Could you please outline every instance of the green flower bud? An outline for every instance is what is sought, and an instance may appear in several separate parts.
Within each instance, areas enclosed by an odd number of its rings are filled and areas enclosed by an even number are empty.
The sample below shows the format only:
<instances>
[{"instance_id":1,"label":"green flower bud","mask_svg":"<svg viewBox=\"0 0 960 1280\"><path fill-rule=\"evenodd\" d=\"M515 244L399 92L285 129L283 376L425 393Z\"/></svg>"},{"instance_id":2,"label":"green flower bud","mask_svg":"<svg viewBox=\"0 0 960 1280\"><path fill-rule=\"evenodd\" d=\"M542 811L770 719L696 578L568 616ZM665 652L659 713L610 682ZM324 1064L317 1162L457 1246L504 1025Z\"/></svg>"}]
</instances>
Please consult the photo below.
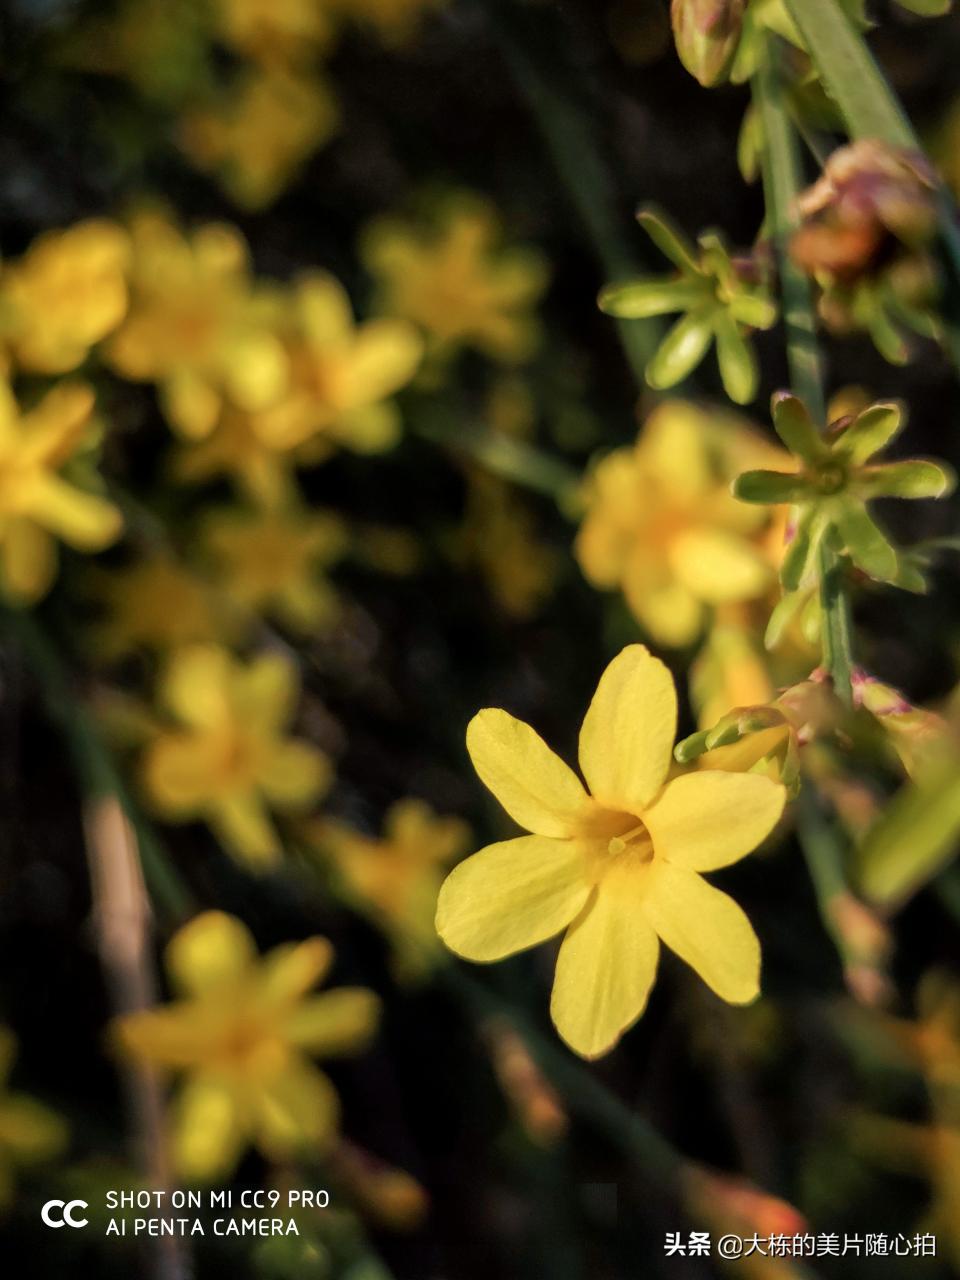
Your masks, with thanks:
<instances>
[{"instance_id":1,"label":"green flower bud","mask_svg":"<svg viewBox=\"0 0 960 1280\"><path fill-rule=\"evenodd\" d=\"M714 86L725 79L733 60L741 36L746 0L671 0L671 18L678 55L686 69L705 87Z\"/></svg>"}]
</instances>

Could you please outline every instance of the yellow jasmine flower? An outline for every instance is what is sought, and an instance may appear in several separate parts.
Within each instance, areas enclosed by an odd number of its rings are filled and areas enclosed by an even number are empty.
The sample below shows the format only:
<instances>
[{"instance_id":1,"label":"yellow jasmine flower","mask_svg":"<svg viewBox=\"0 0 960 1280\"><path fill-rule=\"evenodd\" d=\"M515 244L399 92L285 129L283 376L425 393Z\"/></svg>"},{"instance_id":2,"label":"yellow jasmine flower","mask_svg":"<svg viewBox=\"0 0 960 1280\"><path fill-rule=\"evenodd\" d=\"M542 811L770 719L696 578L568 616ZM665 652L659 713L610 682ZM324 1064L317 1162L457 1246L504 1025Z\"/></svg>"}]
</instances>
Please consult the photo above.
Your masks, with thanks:
<instances>
[{"instance_id":1,"label":"yellow jasmine flower","mask_svg":"<svg viewBox=\"0 0 960 1280\"><path fill-rule=\"evenodd\" d=\"M209 437L177 449L172 463L175 479L190 484L203 483L224 475L230 477L247 496L266 507L277 506L295 500L296 492L293 471L297 459L293 448L275 446L262 438L258 416L226 406L218 423Z\"/></svg>"},{"instance_id":2,"label":"yellow jasmine flower","mask_svg":"<svg viewBox=\"0 0 960 1280\"><path fill-rule=\"evenodd\" d=\"M130 229L133 249L131 309L124 324L106 346L106 356L121 376L137 381L157 382L163 411L173 429L188 439L202 439L214 430L226 398L246 410L260 410L275 401L286 388L287 368L283 347L273 331L277 300L253 289L247 246L239 232L226 224L206 224L187 236L161 215L150 213L135 218Z\"/></svg>"},{"instance_id":3,"label":"yellow jasmine flower","mask_svg":"<svg viewBox=\"0 0 960 1280\"><path fill-rule=\"evenodd\" d=\"M67 1144L67 1127L58 1115L31 1097L7 1090L7 1082L16 1054L16 1039L7 1028L0 1026L0 1209L6 1208L14 1199L14 1174L17 1167L46 1161L60 1154Z\"/></svg>"},{"instance_id":4,"label":"yellow jasmine flower","mask_svg":"<svg viewBox=\"0 0 960 1280\"><path fill-rule=\"evenodd\" d=\"M311 805L329 784L331 771L328 759L308 742L282 736L292 712L297 694L296 672L288 661L276 654L262 655L243 665L225 650L214 646L193 646L174 654L162 683L159 700L173 724L158 733L145 751L140 772L143 787L156 812L167 821L180 822L201 819L209 824L226 850L258 870L278 861L282 848L267 809L298 813Z\"/></svg>"},{"instance_id":5,"label":"yellow jasmine flower","mask_svg":"<svg viewBox=\"0 0 960 1280\"><path fill-rule=\"evenodd\" d=\"M314 513L289 508L254 511L227 509L214 512L207 519L203 541L225 592L247 614L270 614L296 631L309 631L331 625L340 610L335 590L322 574L345 552L349 535L341 519L332 513Z\"/></svg>"},{"instance_id":6,"label":"yellow jasmine flower","mask_svg":"<svg viewBox=\"0 0 960 1280\"><path fill-rule=\"evenodd\" d=\"M442 212L433 228L390 217L372 222L361 242L361 256L378 282L382 309L416 323L426 333L431 353L444 358L465 345L476 348L496 360L517 364L531 357L540 334L532 309L546 287L548 275L545 256L531 247L500 248L500 223L492 208L482 200L461 195Z\"/></svg>"},{"instance_id":7,"label":"yellow jasmine flower","mask_svg":"<svg viewBox=\"0 0 960 1280\"><path fill-rule=\"evenodd\" d=\"M180 124L180 147L198 169L215 175L234 202L244 209L259 210L273 203L293 180L304 161L333 135L339 117L333 95L315 71L305 76L274 68L268 72L254 71L244 75L220 102L188 112Z\"/></svg>"},{"instance_id":8,"label":"yellow jasmine flower","mask_svg":"<svg viewBox=\"0 0 960 1280\"><path fill-rule=\"evenodd\" d=\"M0 286L0 306L3 312L3 329L13 357L21 367L32 372L53 374L71 371L83 362L92 346L111 332L121 322L127 307L126 265L129 255L128 239L119 226L105 219L91 219L62 231L46 233L36 239L22 258L4 269Z\"/></svg>"},{"instance_id":9,"label":"yellow jasmine flower","mask_svg":"<svg viewBox=\"0 0 960 1280\"><path fill-rule=\"evenodd\" d=\"M458 818L438 816L426 802L410 798L394 803L384 818L383 837L378 839L362 835L344 823L323 819L311 828L312 839L331 858L350 896L380 924L388 927L395 946L398 966L403 973L414 975L421 972L437 941L432 923L437 897L446 866L465 849L470 833L468 825Z\"/></svg>"},{"instance_id":10,"label":"yellow jasmine flower","mask_svg":"<svg viewBox=\"0 0 960 1280\"><path fill-rule=\"evenodd\" d=\"M483 575L490 593L506 614L518 618L527 618L534 614L552 590L559 570L559 557L553 548L537 538L532 514L499 478L477 472L470 477L465 520L455 540L455 552L462 563L476 566Z\"/></svg>"},{"instance_id":11,"label":"yellow jasmine flower","mask_svg":"<svg viewBox=\"0 0 960 1280\"><path fill-rule=\"evenodd\" d=\"M229 1177L249 1143L270 1160L284 1162L310 1149L329 1147L338 1126L339 1103L331 1081L309 1060L315 1056L330 1057L360 1052L374 1035L379 1012L377 996L363 988L342 988L313 996L309 992L328 975L333 959L332 945L323 936L282 945L259 958L253 938L240 920L215 910L196 916L173 937L166 951L166 966L178 999L169 1005L117 1019L112 1029L115 1042L124 1055L183 1076L173 1115L173 1157L178 1173L186 1179L204 1181Z\"/></svg>"},{"instance_id":12,"label":"yellow jasmine flower","mask_svg":"<svg viewBox=\"0 0 960 1280\"><path fill-rule=\"evenodd\" d=\"M383 451L395 444L400 434L400 412L389 398L411 380L421 360L422 344L414 328L404 320L383 318L356 324L347 292L333 276L318 271L302 277L296 286L289 313L293 322L285 334L291 372L291 391L274 408L252 415L252 430L266 446L279 450L293 448L308 442L318 445L317 456L342 444L360 453Z\"/></svg>"},{"instance_id":13,"label":"yellow jasmine flower","mask_svg":"<svg viewBox=\"0 0 960 1280\"><path fill-rule=\"evenodd\" d=\"M118 510L104 498L77 486L61 474L66 464L95 440L96 432L89 422L95 399L89 387L79 383L64 383L50 390L34 407L22 414L7 383L0 378L0 566L5 594L21 603L31 603L46 593L55 578L57 563L56 537L81 551L100 551L116 539L123 524Z\"/></svg>"},{"instance_id":14,"label":"yellow jasmine flower","mask_svg":"<svg viewBox=\"0 0 960 1280\"><path fill-rule=\"evenodd\" d=\"M782 456L734 416L701 409L689 402L669 399L652 412L633 447L614 450L594 467L585 487L586 512L574 549L587 580L600 589L620 588L633 615L660 646L683 647L694 641L704 625L708 607L763 596L775 582L775 571L758 540L770 518L744 520L728 487L748 456Z\"/></svg>"},{"instance_id":15,"label":"yellow jasmine flower","mask_svg":"<svg viewBox=\"0 0 960 1280\"><path fill-rule=\"evenodd\" d=\"M215 0L214 9L218 33L225 44L250 59L265 65L289 67L298 63L311 62L316 55L328 49L334 36L333 5L325 0Z\"/></svg>"},{"instance_id":16,"label":"yellow jasmine flower","mask_svg":"<svg viewBox=\"0 0 960 1280\"><path fill-rule=\"evenodd\" d=\"M210 586L167 553L154 551L127 567L98 574L93 581L95 595L107 614L94 628L94 645L99 661L111 662L142 650L151 650L163 653L191 644L216 640L234 629L218 605Z\"/></svg>"},{"instance_id":17,"label":"yellow jasmine flower","mask_svg":"<svg viewBox=\"0 0 960 1280\"><path fill-rule=\"evenodd\" d=\"M677 719L676 693L668 669L641 645L626 647L604 671L580 731L579 763L590 792L530 727L500 709L480 710L467 729L467 747L477 773L515 821L533 834L490 845L455 868L440 891L435 925L442 939L457 955L489 963L566 932L558 956L550 1015L563 1039L576 1053L591 1059L606 1053L642 1014L655 977L661 941L685 960L722 999L743 1005L759 993L760 948L744 911L700 876L738 861L769 835L784 808L785 788L763 776L705 770L668 779Z\"/></svg>"}]
</instances>

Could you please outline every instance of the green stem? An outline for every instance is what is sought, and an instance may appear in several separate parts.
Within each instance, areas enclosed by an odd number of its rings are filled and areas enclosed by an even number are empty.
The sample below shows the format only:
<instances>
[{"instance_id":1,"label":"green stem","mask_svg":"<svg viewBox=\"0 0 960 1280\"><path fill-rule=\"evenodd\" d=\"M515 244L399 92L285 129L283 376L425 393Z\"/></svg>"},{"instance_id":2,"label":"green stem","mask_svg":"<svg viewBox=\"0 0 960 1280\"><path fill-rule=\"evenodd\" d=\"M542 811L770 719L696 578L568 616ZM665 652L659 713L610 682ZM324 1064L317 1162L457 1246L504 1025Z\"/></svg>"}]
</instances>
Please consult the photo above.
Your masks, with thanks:
<instances>
[{"instance_id":1,"label":"green stem","mask_svg":"<svg viewBox=\"0 0 960 1280\"><path fill-rule=\"evenodd\" d=\"M801 183L796 132L789 116L776 60L778 47L768 39L763 46L752 88L764 127L763 176L769 231L776 245L782 290L788 361L792 388L805 403L814 419L824 423L827 415L812 293L809 281L794 264L789 253L789 240L795 225L794 210ZM852 656L850 611L845 582L845 560L826 537L821 544L819 567L820 594L823 617L823 661L839 697L848 705L852 704Z\"/></svg>"},{"instance_id":2,"label":"green stem","mask_svg":"<svg viewBox=\"0 0 960 1280\"><path fill-rule=\"evenodd\" d=\"M108 797L116 797L136 834L145 878L153 900L176 922L191 914L193 907L191 894L130 796L93 722L77 700L59 651L31 612L0 606L0 618L10 633L15 636L41 688L48 712L63 734L84 798L92 802Z\"/></svg>"}]
</instances>

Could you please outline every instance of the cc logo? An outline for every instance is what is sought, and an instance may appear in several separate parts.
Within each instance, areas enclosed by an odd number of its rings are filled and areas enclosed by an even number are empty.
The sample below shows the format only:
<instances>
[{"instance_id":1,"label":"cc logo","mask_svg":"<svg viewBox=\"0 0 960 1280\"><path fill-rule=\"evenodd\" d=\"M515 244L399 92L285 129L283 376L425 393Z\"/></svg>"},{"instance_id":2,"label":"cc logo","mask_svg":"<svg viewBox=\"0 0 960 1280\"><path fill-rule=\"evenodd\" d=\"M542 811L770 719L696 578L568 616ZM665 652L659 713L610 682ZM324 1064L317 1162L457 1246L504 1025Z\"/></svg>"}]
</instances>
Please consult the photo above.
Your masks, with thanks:
<instances>
[{"instance_id":1,"label":"cc logo","mask_svg":"<svg viewBox=\"0 0 960 1280\"><path fill-rule=\"evenodd\" d=\"M74 1218L74 1211L88 1208L88 1203L82 1200L74 1200L67 1202L60 1200L52 1200L45 1203L41 1212L42 1221L49 1227L58 1229L66 1225L72 1228L81 1228L87 1225L87 1218ZM62 1211L57 1215L56 1210Z\"/></svg>"}]
</instances>

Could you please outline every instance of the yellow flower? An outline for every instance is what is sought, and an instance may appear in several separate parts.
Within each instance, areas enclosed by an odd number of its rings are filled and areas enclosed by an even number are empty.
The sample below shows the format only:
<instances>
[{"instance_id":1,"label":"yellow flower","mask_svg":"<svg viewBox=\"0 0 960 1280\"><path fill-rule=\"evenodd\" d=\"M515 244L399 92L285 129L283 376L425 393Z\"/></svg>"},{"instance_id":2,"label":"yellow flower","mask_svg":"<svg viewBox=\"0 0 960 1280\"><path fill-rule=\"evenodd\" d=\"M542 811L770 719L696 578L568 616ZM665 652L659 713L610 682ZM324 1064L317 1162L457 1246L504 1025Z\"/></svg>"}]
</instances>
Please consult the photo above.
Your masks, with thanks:
<instances>
[{"instance_id":1,"label":"yellow flower","mask_svg":"<svg viewBox=\"0 0 960 1280\"><path fill-rule=\"evenodd\" d=\"M219 34L224 43L239 53L264 65L290 66L298 63L311 62L316 55L327 50L334 36L333 6L318 0L215 0L215 17Z\"/></svg>"},{"instance_id":2,"label":"yellow flower","mask_svg":"<svg viewBox=\"0 0 960 1280\"><path fill-rule=\"evenodd\" d=\"M293 448L276 447L265 441L259 433L259 417L226 405L218 424L208 437L180 448L174 453L173 472L176 479L189 484L203 483L223 475L229 476L243 493L265 507L282 505L295 500L296 489L293 477L293 469L297 460Z\"/></svg>"},{"instance_id":3,"label":"yellow flower","mask_svg":"<svg viewBox=\"0 0 960 1280\"><path fill-rule=\"evenodd\" d=\"M73 370L84 361L91 347L116 328L128 307L125 271L130 249L126 235L116 224L104 219L87 220L63 231L46 233L36 239L22 259L5 268L0 285L0 305L4 313L3 328L13 357L21 367L32 372L55 374Z\"/></svg>"},{"instance_id":4,"label":"yellow flower","mask_svg":"<svg viewBox=\"0 0 960 1280\"><path fill-rule=\"evenodd\" d=\"M296 631L308 631L331 625L338 615L337 595L323 574L346 550L347 532L343 522L333 513L309 513L303 510L270 508L262 511L220 510L208 516L203 541L225 592L247 614L269 613Z\"/></svg>"},{"instance_id":5,"label":"yellow flower","mask_svg":"<svg viewBox=\"0 0 960 1280\"><path fill-rule=\"evenodd\" d=\"M412 326L402 320L382 318L356 324L347 293L333 276L318 272L302 277L295 289L290 312L293 322L285 336L291 371L291 391L274 407L252 416L251 427L264 444L276 450L291 449L309 442L329 450L341 444L362 453L383 451L396 443L400 432L400 412L389 398L412 379L422 356L422 344Z\"/></svg>"},{"instance_id":6,"label":"yellow flower","mask_svg":"<svg viewBox=\"0 0 960 1280\"><path fill-rule=\"evenodd\" d=\"M659 645L681 647L690 644L703 628L708 607L762 596L774 582L775 573L758 540L769 515L743 517L743 505L733 498L728 487L748 457L780 455L733 416L703 410L685 401L665 401L650 415L634 447L615 450L596 465L586 484L587 511L574 548L585 577L599 589L621 589L633 614Z\"/></svg>"},{"instance_id":7,"label":"yellow flower","mask_svg":"<svg viewBox=\"0 0 960 1280\"><path fill-rule=\"evenodd\" d=\"M121 1018L113 1024L113 1038L124 1055L183 1075L173 1120L173 1156L180 1176L203 1181L229 1176L249 1143L255 1145L269 1160L286 1161L308 1149L329 1146L338 1126L339 1102L330 1080L309 1060L313 1056L331 1057L360 1051L374 1034L379 1011L377 996L363 988L343 988L318 995L308 994L328 973L334 956L330 943L322 936L279 946L260 959L249 931L237 918L212 910L194 918L174 936L166 952L167 971L180 998L170 1005Z\"/></svg>"},{"instance_id":8,"label":"yellow flower","mask_svg":"<svg viewBox=\"0 0 960 1280\"><path fill-rule=\"evenodd\" d=\"M253 290L247 247L240 233L226 224L205 224L187 237L163 216L150 213L135 218L131 227L133 254L131 309L124 324L106 346L106 356L121 376L138 381L157 382L163 411L173 429L188 439L202 439L213 431L226 398L246 410L259 410L274 402L286 388L287 368L283 347L273 331L277 299Z\"/></svg>"},{"instance_id":9,"label":"yellow flower","mask_svg":"<svg viewBox=\"0 0 960 1280\"><path fill-rule=\"evenodd\" d=\"M21 414L8 384L0 378L0 563L5 593L20 603L34 602L48 590L57 572L56 537L81 551L100 551L118 537L122 522L118 510L104 498L81 489L60 474L65 465L97 437L89 421L94 402L93 392L81 383L64 383L51 390L31 409Z\"/></svg>"},{"instance_id":10,"label":"yellow flower","mask_svg":"<svg viewBox=\"0 0 960 1280\"><path fill-rule=\"evenodd\" d=\"M153 552L125 568L97 574L92 583L96 599L104 607L106 615L94 628L93 637L97 658L104 662L111 662L142 650L154 650L162 653L191 644L216 640L234 629L217 605L210 587L171 556L162 552Z\"/></svg>"},{"instance_id":11,"label":"yellow flower","mask_svg":"<svg viewBox=\"0 0 960 1280\"><path fill-rule=\"evenodd\" d=\"M473 961L493 962L566 931L557 962L550 1013L561 1036L575 1052L592 1059L608 1051L643 1012L656 973L660 940L689 964L718 995L731 1003L749 1003L759 992L760 946L746 915L728 896L707 883L699 874L728 866L755 848L772 830L784 808L784 787L759 775L706 771L668 778L677 717L676 695L669 671L640 644L625 648L605 670L580 730L579 763L590 792L529 726L499 709L480 710L467 729L467 746L477 773L515 821L534 834L488 846L455 868L440 891L436 923L439 934L454 952Z\"/></svg>"},{"instance_id":12,"label":"yellow flower","mask_svg":"<svg viewBox=\"0 0 960 1280\"><path fill-rule=\"evenodd\" d=\"M17 1167L46 1161L60 1154L67 1144L67 1127L58 1115L31 1097L7 1090L6 1085L16 1054L16 1039L7 1028L0 1026L0 1209L6 1208L14 1198L14 1174Z\"/></svg>"},{"instance_id":13,"label":"yellow flower","mask_svg":"<svg viewBox=\"0 0 960 1280\"><path fill-rule=\"evenodd\" d=\"M547 285L546 259L534 248L499 248L500 226L494 211L483 200L462 196L442 212L434 229L426 228L395 218L383 218L368 226L360 250L369 270L378 280L383 310L410 320L424 330L433 353L444 357L464 346L472 346L495 359L511 363L528 359L537 345L539 331L531 310Z\"/></svg>"},{"instance_id":14,"label":"yellow flower","mask_svg":"<svg viewBox=\"0 0 960 1280\"><path fill-rule=\"evenodd\" d=\"M216 175L228 195L243 209L259 210L273 203L293 180L304 161L331 138L337 123L337 109L332 94L317 74L299 75L283 70L249 72L216 104L191 111L181 120L180 147L198 169Z\"/></svg>"},{"instance_id":15,"label":"yellow flower","mask_svg":"<svg viewBox=\"0 0 960 1280\"><path fill-rule=\"evenodd\" d=\"M312 840L331 857L351 897L379 923L388 927L396 949L398 966L403 974L415 975L422 971L436 941L433 926L433 915L445 867L464 849L470 836L468 824L455 817L439 817L424 801L409 798L393 804L385 816L382 839L366 837L345 824L325 819L312 826Z\"/></svg>"},{"instance_id":16,"label":"yellow flower","mask_svg":"<svg viewBox=\"0 0 960 1280\"><path fill-rule=\"evenodd\" d=\"M490 593L506 614L518 618L532 617L552 590L559 569L559 558L554 548L538 539L531 514L503 482L495 477L476 472L469 479L466 517L455 541L455 550L461 562L476 566L483 575Z\"/></svg>"},{"instance_id":17,"label":"yellow flower","mask_svg":"<svg viewBox=\"0 0 960 1280\"><path fill-rule=\"evenodd\" d=\"M209 824L226 850L260 870L279 860L281 846L267 808L298 813L312 804L329 784L331 770L327 757L307 742L283 737L283 728L291 715L297 692L296 672L287 661L274 653L258 657L246 665L234 660L226 650L212 646L194 646L173 656L160 690L160 702L175 724L157 734L146 750L142 763L142 786L158 814L172 823L201 819Z\"/></svg>"}]
</instances>

